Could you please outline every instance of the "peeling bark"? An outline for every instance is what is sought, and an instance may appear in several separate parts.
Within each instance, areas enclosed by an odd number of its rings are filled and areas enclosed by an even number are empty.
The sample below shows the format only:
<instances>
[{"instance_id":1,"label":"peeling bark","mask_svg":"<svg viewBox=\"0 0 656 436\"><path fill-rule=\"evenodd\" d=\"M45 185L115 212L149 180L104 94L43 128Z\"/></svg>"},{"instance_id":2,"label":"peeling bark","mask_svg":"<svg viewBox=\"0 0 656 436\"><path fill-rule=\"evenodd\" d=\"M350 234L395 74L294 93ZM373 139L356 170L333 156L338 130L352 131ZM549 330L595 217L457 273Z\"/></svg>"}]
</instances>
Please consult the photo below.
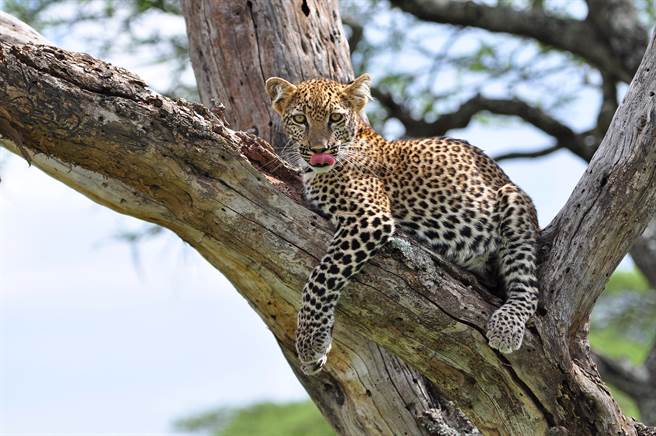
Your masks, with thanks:
<instances>
[{"instance_id":1,"label":"peeling bark","mask_svg":"<svg viewBox=\"0 0 656 436\"><path fill-rule=\"evenodd\" d=\"M542 306L531 324L522 350L507 357L488 348L484 335L485 322L500 302L469 275L431 257L413 243L398 239L377 256L352 283L338 306L334 345L326 371L316 378L299 374L293 344L296 314L303 282L324 251L332 231L326 222L297 201L297 182L290 168L271 175L261 161L272 154L262 139L228 128L223 118L199 105L171 100L151 92L137 76L87 56L49 47L13 46L0 42L0 130L3 145L15 153L21 145L36 166L106 207L170 228L225 274L271 329L292 367L333 426L342 434L432 434L440 423L429 416L440 407L431 390L454 401L484 434L520 435L535 434L636 434L636 426L624 417L599 378L587 351L582 326L608 275L656 210L654 103L649 93L656 88L656 48L652 45L604 141L570 201L548 229L542 251Z\"/></svg>"}]
</instances>

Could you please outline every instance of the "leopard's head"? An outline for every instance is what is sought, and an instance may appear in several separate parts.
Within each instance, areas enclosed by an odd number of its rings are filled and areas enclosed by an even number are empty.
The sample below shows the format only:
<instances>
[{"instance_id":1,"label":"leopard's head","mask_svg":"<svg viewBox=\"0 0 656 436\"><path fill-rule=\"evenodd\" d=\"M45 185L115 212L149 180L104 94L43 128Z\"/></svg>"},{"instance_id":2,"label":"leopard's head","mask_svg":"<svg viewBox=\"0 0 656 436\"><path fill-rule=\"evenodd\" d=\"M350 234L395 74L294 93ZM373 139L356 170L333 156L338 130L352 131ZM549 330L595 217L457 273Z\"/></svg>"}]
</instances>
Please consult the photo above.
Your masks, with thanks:
<instances>
[{"instance_id":1,"label":"leopard's head","mask_svg":"<svg viewBox=\"0 0 656 436\"><path fill-rule=\"evenodd\" d=\"M294 85L281 78L273 77L266 80L266 90L272 101L272 107L281 116L283 125L289 139L296 147L303 160L316 172L324 172L333 168L340 156L345 156L339 152L350 143L356 134L361 114L370 96L370 75L364 74L348 84L343 84L330 80L323 79L303 81Z\"/></svg>"}]
</instances>

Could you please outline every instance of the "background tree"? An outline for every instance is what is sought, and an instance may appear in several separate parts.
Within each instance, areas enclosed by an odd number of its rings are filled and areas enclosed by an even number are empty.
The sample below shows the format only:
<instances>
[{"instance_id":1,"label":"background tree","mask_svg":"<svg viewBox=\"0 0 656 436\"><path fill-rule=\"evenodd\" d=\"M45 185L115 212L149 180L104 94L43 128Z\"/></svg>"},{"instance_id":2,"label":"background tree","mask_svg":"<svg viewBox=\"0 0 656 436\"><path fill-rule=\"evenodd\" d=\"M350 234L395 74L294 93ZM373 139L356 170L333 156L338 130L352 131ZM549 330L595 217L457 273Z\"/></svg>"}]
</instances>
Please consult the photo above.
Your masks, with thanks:
<instances>
[{"instance_id":1,"label":"background tree","mask_svg":"<svg viewBox=\"0 0 656 436\"><path fill-rule=\"evenodd\" d=\"M248 128L247 122L245 126L239 126L241 127ZM233 112L229 110L227 111L225 111L232 114ZM202 96L202 91L201 94ZM228 100L229 102L229 97ZM382 98L381 101L383 100ZM236 113L235 111L234 113Z\"/></svg>"},{"instance_id":2,"label":"background tree","mask_svg":"<svg viewBox=\"0 0 656 436\"><path fill-rule=\"evenodd\" d=\"M256 435L279 436L327 436L335 434L312 402L299 402L286 404L262 403L238 409L225 408L204 413L177 421L175 426L182 431L201 431L218 436L251 436Z\"/></svg>"}]
</instances>

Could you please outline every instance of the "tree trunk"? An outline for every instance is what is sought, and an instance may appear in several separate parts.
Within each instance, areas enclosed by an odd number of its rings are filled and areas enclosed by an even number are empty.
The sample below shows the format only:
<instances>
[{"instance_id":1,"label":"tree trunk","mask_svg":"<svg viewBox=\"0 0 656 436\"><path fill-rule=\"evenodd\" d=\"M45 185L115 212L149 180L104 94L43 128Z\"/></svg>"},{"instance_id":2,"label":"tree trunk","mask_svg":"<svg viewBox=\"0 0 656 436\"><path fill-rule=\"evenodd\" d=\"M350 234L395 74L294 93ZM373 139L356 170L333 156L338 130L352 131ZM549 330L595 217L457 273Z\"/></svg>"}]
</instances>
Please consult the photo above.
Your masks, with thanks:
<instances>
[{"instance_id":1,"label":"tree trunk","mask_svg":"<svg viewBox=\"0 0 656 436\"><path fill-rule=\"evenodd\" d=\"M321 77L342 81L353 80L349 48L342 31L337 1L303 3L290 8L285 0L265 2L221 1L181 1L188 32L190 54L202 102L209 107L220 101L224 106L227 121L236 128L252 132L272 143L275 149L280 150L284 140L278 116L274 114L264 88L265 79L277 75L295 81ZM364 392L372 400L359 403L356 415L350 411L345 415L341 406L335 404L334 392L326 391L326 384L295 372L313 399L335 427L345 434L369 433L410 434L426 434L427 426L444 428L455 427L463 434L474 430L471 424L459 418L458 412L439 396L433 385L414 369L365 338L354 337L350 348L366 355L367 369L353 368L354 376L369 386L375 380L389 380L385 385L374 390L365 388ZM277 160L273 162L260 161L259 166L267 170L278 165ZM295 352L282 348L287 359L295 359ZM239 59L239 62L217 62L225 59ZM243 105L244 100L254 104Z\"/></svg>"},{"instance_id":2,"label":"tree trunk","mask_svg":"<svg viewBox=\"0 0 656 436\"><path fill-rule=\"evenodd\" d=\"M16 154L22 150L36 166L94 200L113 209L172 229L226 275L272 330L290 364L332 425L342 434L442 434L435 391L454 401L484 434L636 434L636 426L621 413L592 365L585 341L585 321L606 280L656 210L656 132L653 91L656 87L656 47L652 44L607 135L567 205L544 234L541 275L542 305L527 333L523 349L506 357L488 347L484 335L486 321L500 301L480 287L473 277L432 258L412 242L397 239L371 262L349 287L338 307L334 345L326 370L314 378L299 374L294 349L295 320L303 284L332 236L328 223L301 205L295 172L278 161L262 138L228 128L222 116L199 105L169 100L150 91L138 77L85 55L70 53L52 47L12 46L0 41L0 131L2 144ZM322 25L339 29L339 18L332 2L309 2L296 9L282 6L268 22L250 18L255 45L245 48L244 59L252 59L249 50L260 49L265 34L294 33L287 37L311 39L318 44L343 45L341 32L336 43L320 38ZM210 13L212 2L195 2L201 9L185 7L190 32L216 36L212 22L228 23ZM229 87L236 104L248 109L265 101L261 78L270 73L262 67L263 74L248 81L253 100L241 100L241 94ZM227 66L240 59L239 45L230 50L218 39ZM309 20L305 26L311 37L275 25ZM234 33L250 31L235 20ZM257 18L257 2L245 2ZM209 75L200 64L195 73ZM293 70L303 78L315 74ZM233 122L241 117L233 106Z\"/></svg>"}]
</instances>

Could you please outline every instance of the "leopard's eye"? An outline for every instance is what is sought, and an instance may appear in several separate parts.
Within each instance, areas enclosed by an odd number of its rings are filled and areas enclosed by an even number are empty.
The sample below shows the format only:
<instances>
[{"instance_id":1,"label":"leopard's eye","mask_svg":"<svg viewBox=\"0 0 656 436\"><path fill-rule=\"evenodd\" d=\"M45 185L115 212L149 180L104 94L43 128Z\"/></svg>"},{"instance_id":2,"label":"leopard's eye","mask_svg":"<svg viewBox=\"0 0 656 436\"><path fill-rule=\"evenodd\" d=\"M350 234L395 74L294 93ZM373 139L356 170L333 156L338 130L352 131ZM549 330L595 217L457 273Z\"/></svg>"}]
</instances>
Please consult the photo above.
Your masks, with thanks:
<instances>
[{"instance_id":1,"label":"leopard's eye","mask_svg":"<svg viewBox=\"0 0 656 436\"><path fill-rule=\"evenodd\" d=\"M331 113L330 117L330 121L334 122L338 122L341 121L344 117L345 116L341 113Z\"/></svg>"},{"instance_id":2,"label":"leopard's eye","mask_svg":"<svg viewBox=\"0 0 656 436\"><path fill-rule=\"evenodd\" d=\"M301 114L297 114L292 117L293 121L299 124L305 124L306 120L306 119L305 115Z\"/></svg>"}]
</instances>

